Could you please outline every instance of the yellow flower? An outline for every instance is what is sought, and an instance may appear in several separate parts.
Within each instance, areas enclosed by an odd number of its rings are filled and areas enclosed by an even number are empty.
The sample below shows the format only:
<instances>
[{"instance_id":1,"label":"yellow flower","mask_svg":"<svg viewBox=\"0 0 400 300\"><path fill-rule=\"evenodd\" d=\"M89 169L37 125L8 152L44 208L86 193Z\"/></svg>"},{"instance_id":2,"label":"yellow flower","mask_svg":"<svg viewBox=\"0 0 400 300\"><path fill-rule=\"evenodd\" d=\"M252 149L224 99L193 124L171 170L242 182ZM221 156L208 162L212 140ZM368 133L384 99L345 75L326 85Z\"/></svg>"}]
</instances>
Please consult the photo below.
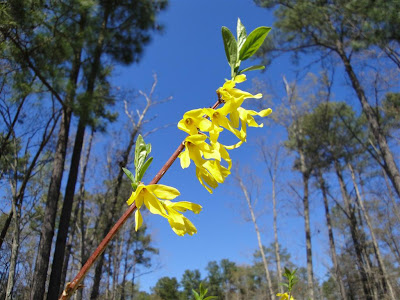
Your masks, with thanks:
<instances>
[{"instance_id":1,"label":"yellow flower","mask_svg":"<svg viewBox=\"0 0 400 300\"><path fill-rule=\"evenodd\" d=\"M218 152L221 158L219 161L224 160L228 163L228 165L227 169L230 170L232 165L232 161L227 150L225 149L228 147L217 142L211 144L214 149Z\"/></svg>"},{"instance_id":2,"label":"yellow flower","mask_svg":"<svg viewBox=\"0 0 400 300\"><path fill-rule=\"evenodd\" d=\"M170 225L172 229L177 235L182 236L186 233L192 235L197 232L196 227L185 217L180 213L185 211L190 210L197 214L201 211L202 207L197 204L185 201L173 203L173 202L167 200L163 201L163 205L168 213L168 220Z\"/></svg>"},{"instance_id":3,"label":"yellow flower","mask_svg":"<svg viewBox=\"0 0 400 300\"><path fill-rule=\"evenodd\" d=\"M235 88L236 83L240 83L246 80L246 76L243 74L236 76L234 80L229 80L225 82L223 86L218 89L217 92L225 103L225 105L221 108L221 112L225 115L230 114L230 118L233 125L236 129L239 125L239 116L237 110L242 104L245 99L249 98L253 98L260 99L263 95L259 93L260 94L253 95L245 91Z\"/></svg>"},{"instance_id":4,"label":"yellow flower","mask_svg":"<svg viewBox=\"0 0 400 300\"><path fill-rule=\"evenodd\" d=\"M229 169L228 169L220 164L220 161L216 160L211 161L206 161L202 166L198 167L196 165L196 176L201 184L205 187L208 192L212 194L213 193L212 189L215 189L218 185L218 183L223 183L225 179L230 173Z\"/></svg>"},{"instance_id":5,"label":"yellow flower","mask_svg":"<svg viewBox=\"0 0 400 300\"><path fill-rule=\"evenodd\" d=\"M203 134L195 134L197 135L188 136L185 141L186 150L179 155L182 169L190 166L190 160L193 160L196 166L196 175L200 183L212 194L212 188L216 188L218 184L224 182L225 178L230 174L230 170L232 163L229 155L224 146L216 142L211 146L204 141L208 138ZM228 166L226 168L220 164L222 159L227 162Z\"/></svg>"},{"instance_id":6,"label":"yellow flower","mask_svg":"<svg viewBox=\"0 0 400 300\"><path fill-rule=\"evenodd\" d=\"M220 132L224 129L220 128L222 127L233 133L234 135L240 139L241 139L241 135L239 131L233 127L233 125L229 119L227 118L225 113L227 113L222 110L222 108L218 109L213 109L209 108L207 109L203 109L204 114L209 117L211 121L211 125L208 131L209 131L210 135L210 140L212 143L216 143L218 139Z\"/></svg>"},{"instance_id":7,"label":"yellow flower","mask_svg":"<svg viewBox=\"0 0 400 300\"><path fill-rule=\"evenodd\" d=\"M289 296L288 293L279 293L275 296L277 296L281 298L278 300L289 300ZM294 297L293 298L291 295L290 300L295 300Z\"/></svg>"},{"instance_id":8,"label":"yellow flower","mask_svg":"<svg viewBox=\"0 0 400 300\"><path fill-rule=\"evenodd\" d=\"M201 166L207 161L204 159L216 159L220 160L221 158L220 153L214 149L208 144L204 141L207 139L207 136L203 134L196 134L188 136L185 140L185 151L179 155L182 169L189 167L191 158L197 167Z\"/></svg>"},{"instance_id":9,"label":"yellow flower","mask_svg":"<svg viewBox=\"0 0 400 300\"><path fill-rule=\"evenodd\" d=\"M213 193L212 189L214 189L219 186L215 178L203 167L196 167L196 176L201 184L205 187L207 191L211 194Z\"/></svg>"},{"instance_id":10,"label":"yellow flower","mask_svg":"<svg viewBox=\"0 0 400 300\"><path fill-rule=\"evenodd\" d=\"M183 119L178 122L178 128L183 131L186 132L191 135L197 134L199 130L202 131L208 131L211 125L211 122L205 118L204 119L204 114L203 109L197 109L186 112L185 115L184 113Z\"/></svg>"},{"instance_id":11,"label":"yellow flower","mask_svg":"<svg viewBox=\"0 0 400 300\"><path fill-rule=\"evenodd\" d=\"M272 111L270 108L257 112L253 110L247 110L241 107L240 106L237 110L241 121L241 130L240 130L243 140L246 140L247 132L247 125L251 127L263 127L263 123L259 124L254 120L253 116L257 116L264 117L268 116Z\"/></svg>"},{"instance_id":12,"label":"yellow flower","mask_svg":"<svg viewBox=\"0 0 400 300\"><path fill-rule=\"evenodd\" d=\"M128 206L135 202L137 209L135 213L135 229L136 231L142 226L143 220L140 210L143 204L148 208L150 212L154 214L158 214L164 217L168 218L167 212L159 199L167 200L171 200L175 198L180 195L179 191L175 188L164 185L158 184L145 185L141 183L137 188L131 195L127 202Z\"/></svg>"},{"instance_id":13,"label":"yellow flower","mask_svg":"<svg viewBox=\"0 0 400 300\"><path fill-rule=\"evenodd\" d=\"M141 226L143 222L143 218L140 212L140 209L144 203L151 213L160 215L168 219L170 225L174 232L182 237L186 233L191 235L197 231L193 224L184 216L179 212L185 212L186 210L190 210L197 214L201 211L202 207L200 205L186 201L174 203L170 201L180 195L179 191L175 188L164 185L158 184L145 185L141 183L136 190L132 194L127 202L129 206L135 202L137 209L135 213L135 230L137 231Z\"/></svg>"}]
</instances>

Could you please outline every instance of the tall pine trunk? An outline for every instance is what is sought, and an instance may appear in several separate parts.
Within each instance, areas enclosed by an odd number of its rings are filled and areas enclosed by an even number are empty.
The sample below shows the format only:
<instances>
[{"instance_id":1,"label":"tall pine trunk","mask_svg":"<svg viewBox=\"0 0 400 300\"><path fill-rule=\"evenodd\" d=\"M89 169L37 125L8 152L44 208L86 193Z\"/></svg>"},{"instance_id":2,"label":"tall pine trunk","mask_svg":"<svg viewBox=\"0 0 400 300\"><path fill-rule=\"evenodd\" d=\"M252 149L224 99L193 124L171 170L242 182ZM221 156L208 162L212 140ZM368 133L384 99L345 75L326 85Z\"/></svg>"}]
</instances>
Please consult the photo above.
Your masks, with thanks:
<instances>
[{"instance_id":1,"label":"tall pine trunk","mask_svg":"<svg viewBox=\"0 0 400 300\"><path fill-rule=\"evenodd\" d=\"M287 82L284 76L283 79L289 103L292 120L293 132L292 132L295 143L295 150L298 152L300 165L299 168L302 175L303 185L303 203L304 219L305 231L306 247L307 269L307 289L309 299L314 300L314 284L312 253L311 232L310 225L309 202L309 180L311 171L306 162L302 139L303 133L300 124L300 119L301 117L293 101L296 96L293 89Z\"/></svg>"},{"instance_id":2,"label":"tall pine trunk","mask_svg":"<svg viewBox=\"0 0 400 300\"><path fill-rule=\"evenodd\" d=\"M351 173L352 181L355 189L359 207L360 207L361 211L369 229L378 265L382 278L382 285L384 290L384 294L387 294L391 300L395 300L396 298L385 266L384 261L382 257L372 224L369 214L365 208L363 199L359 191L355 176L354 169L349 162L348 167Z\"/></svg>"},{"instance_id":3,"label":"tall pine trunk","mask_svg":"<svg viewBox=\"0 0 400 300\"><path fill-rule=\"evenodd\" d=\"M384 163L383 166L384 169L388 175L398 196L400 197L400 173L388 144L384 133L378 122L376 113L367 100L364 90L361 85L354 71L349 59L344 50L343 45L338 39L336 42L337 52L341 59L344 64L346 72L348 75L352 84L354 91L355 91L362 106L363 111L365 114L371 131L379 146L382 158Z\"/></svg>"},{"instance_id":4,"label":"tall pine trunk","mask_svg":"<svg viewBox=\"0 0 400 300\"><path fill-rule=\"evenodd\" d=\"M61 272L64 259L65 250L69 227L78 173L80 160L82 149L85 130L88 120L87 115L90 114L90 107L92 103L96 80L99 74L101 60L101 56L103 52L103 45L109 12L107 9L104 13L102 27L98 37L90 72L87 79L87 86L86 90L87 98L82 105L82 110L80 115L71 162L69 175L60 220L59 230L57 236L56 246L53 258L53 266L50 278L48 293L48 298L49 300L58 298L60 289L61 277Z\"/></svg>"},{"instance_id":5,"label":"tall pine trunk","mask_svg":"<svg viewBox=\"0 0 400 300\"><path fill-rule=\"evenodd\" d=\"M72 219L71 225L72 225L71 231L69 235L68 244L66 248L66 251L62 270L60 288L62 288L65 284L66 278L72 247L72 242L74 238L75 232L78 225L76 223L78 219L80 205L84 200L85 186L86 172L90 156L92 143L94 134L94 131L92 131L88 143L88 148L86 152L86 157L84 162L82 163L83 165L80 176L80 186L79 190L78 199Z\"/></svg>"},{"instance_id":6,"label":"tall pine trunk","mask_svg":"<svg viewBox=\"0 0 400 300\"><path fill-rule=\"evenodd\" d=\"M343 281L342 276L339 265L337 259L336 249L335 244L330 213L329 205L327 197L327 190L324 179L320 170L318 170L317 177L319 184L323 197L325 212L326 221L327 225L330 247L331 255L336 277L336 281L339 287L340 293L343 300L347 300L347 296Z\"/></svg>"},{"instance_id":7,"label":"tall pine trunk","mask_svg":"<svg viewBox=\"0 0 400 300\"><path fill-rule=\"evenodd\" d=\"M56 149L54 157L52 174L50 180L45 209L43 223L41 229L41 233L38 252L35 265L33 285L30 300L39 300L43 299L44 295L52 243L54 235L58 201L59 200L61 184L64 171L64 167L70 127L72 112L70 106L73 102L76 94L76 88L81 65L81 49L75 53L69 80L70 88L65 100L65 106L63 107L62 116Z\"/></svg>"},{"instance_id":8,"label":"tall pine trunk","mask_svg":"<svg viewBox=\"0 0 400 300\"><path fill-rule=\"evenodd\" d=\"M20 241L20 210L17 204L17 197L16 192L17 186L17 175L18 165L17 154L14 157L15 166L13 183L11 183L12 192L13 196L12 202L13 222L14 220L13 236L10 262L8 278L6 291L6 295L5 299L9 300L13 299L13 295L12 295L15 283L15 276L17 265L19 251Z\"/></svg>"},{"instance_id":9,"label":"tall pine trunk","mask_svg":"<svg viewBox=\"0 0 400 300\"><path fill-rule=\"evenodd\" d=\"M53 164L53 168L49 186L44 214L43 223L41 229L41 233L33 278L34 278L30 299L33 300L39 300L43 299L44 294L48 268L49 264L49 260L54 233L57 210L58 199L59 199L61 183L64 170L64 165L66 154L71 117L71 110L66 106L63 111L55 154Z\"/></svg>"},{"instance_id":10,"label":"tall pine trunk","mask_svg":"<svg viewBox=\"0 0 400 300\"><path fill-rule=\"evenodd\" d=\"M85 126L81 120L79 122L72 155L69 174L60 219L52 265L47 298L49 300L58 298L60 289L61 275L63 267L66 239L68 232L76 184L79 167L81 152L85 130Z\"/></svg>"},{"instance_id":11,"label":"tall pine trunk","mask_svg":"<svg viewBox=\"0 0 400 300\"><path fill-rule=\"evenodd\" d=\"M282 273L281 266L280 253L278 237L277 224L277 219L276 198L276 180L275 173L272 179L272 191L273 211L273 219L274 239L274 245L276 261L277 269L277 274L278 278L277 281L279 288L279 290L282 294L284 291L283 286L280 284L282 279ZM275 172L276 174L276 169Z\"/></svg>"},{"instance_id":12,"label":"tall pine trunk","mask_svg":"<svg viewBox=\"0 0 400 300\"><path fill-rule=\"evenodd\" d=\"M312 248L311 237L310 221L309 202L309 174L305 172L302 172L303 184L303 206L305 231L306 245L307 269L307 277L308 295L309 299L314 300L314 286L313 282L314 278L313 273ZM301 150L299 151L300 159L305 158Z\"/></svg>"},{"instance_id":13,"label":"tall pine trunk","mask_svg":"<svg viewBox=\"0 0 400 300\"><path fill-rule=\"evenodd\" d=\"M19 250L20 244L20 221L19 213L15 203L13 200L12 208L14 212L13 215L14 226L13 230L13 234L10 263L7 283L6 294L5 300L9 300L13 299L13 295L12 295L15 283L15 277L18 259Z\"/></svg>"},{"instance_id":14,"label":"tall pine trunk","mask_svg":"<svg viewBox=\"0 0 400 300\"><path fill-rule=\"evenodd\" d=\"M357 265L358 267L364 294L364 298L367 300L372 300L372 286L371 282L368 277L368 273L363 259L363 250L360 239L360 234L358 228L357 221L354 210L354 207L351 206L348 194L345 186L341 169L340 165L338 161L334 161L334 165L335 169L338 179L342 196L345 206L345 210L349 223L352 240L356 256Z\"/></svg>"}]
</instances>

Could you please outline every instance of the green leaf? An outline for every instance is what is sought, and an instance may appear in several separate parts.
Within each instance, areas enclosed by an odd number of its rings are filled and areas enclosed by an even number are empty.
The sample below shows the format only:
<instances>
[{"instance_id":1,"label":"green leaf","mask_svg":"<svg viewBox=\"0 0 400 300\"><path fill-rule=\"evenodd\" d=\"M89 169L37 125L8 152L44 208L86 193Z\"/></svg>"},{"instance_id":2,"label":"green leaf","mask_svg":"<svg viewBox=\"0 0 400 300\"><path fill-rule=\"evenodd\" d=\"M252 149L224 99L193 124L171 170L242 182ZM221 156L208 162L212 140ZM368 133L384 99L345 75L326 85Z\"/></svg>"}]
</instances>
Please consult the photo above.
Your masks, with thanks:
<instances>
[{"instance_id":1,"label":"green leaf","mask_svg":"<svg viewBox=\"0 0 400 300\"><path fill-rule=\"evenodd\" d=\"M136 140L135 151L135 156L134 163L137 171L140 168L144 161L147 155L145 154L147 153L146 149L146 145L141 135L140 134Z\"/></svg>"},{"instance_id":2,"label":"green leaf","mask_svg":"<svg viewBox=\"0 0 400 300\"><path fill-rule=\"evenodd\" d=\"M138 172L137 179L138 182L141 181L144 175L151 163L153 159L153 157L150 157L143 165L140 170L136 171Z\"/></svg>"},{"instance_id":3,"label":"green leaf","mask_svg":"<svg viewBox=\"0 0 400 300\"><path fill-rule=\"evenodd\" d=\"M144 170L143 169L146 160L148 156L151 151L151 144L146 144L143 139L141 135L139 135L136 141L135 154L135 166L136 170L135 177L136 182L140 181L148 167L148 165L146 166ZM151 160L150 162L146 162L146 163L151 164Z\"/></svg>"},{"instance_id":4,"label":"green leaf","mask_svg":"<svg viewBox=\"0 0 400 300\"><path fill-rule=\"evenodd\" d=\"M197 300L201 299L199 294L193 289L192 290L192 291L196 300Z\"/></svg>"},{"instance_id":5,"label":"green leaf","mask_svg":"<svg viewBox=\"0 0 400 300\"><path fill-rule=\"evenodd\" d=\"M281 286L289 287L290 286L286 283L280 283Z\"/></svg>"},{"instance_id":6,"label":"green leaf","mask_svg":"<svg viewBox=\"0 0 400 300\"><path fill-rule=\"evenodd\" d=\"M246 40L247 36L246 30L243 24L242 24L240 19L238 17L237 26L237 48L239 52L241 48Z\"/></svg>"},{"instance_id":7,"label":"green leaf","mask_svg":"<svg viewBox=\"0 0 400 300\"><path fill-rule=\"evenodd\" d=\"M203 297L207 294L208 290L208 289L201 286L200 289L201 296Z\"/></svg>"},{"instance_id":8,"label":"green leaf","mask_svg":"<svg viewBox=\"0 0 400 300\"><path fill-rule=\"evenodd\" d=\"M239 71L238 74L241 74L245 72L256 70L261 70L265 69L265 66L263 65L254 65L256 66L252 66Z\"/></svg>"},{"instance_id":9,"label":"green leaf","mask_svg":"<svg viewBox=\"0 0 400 300\"><path fill-rule=\"evenodd\" d=\"M269 27L262 26L257 28L250 33L247 38L240 50L239 59L243 61L247 59L256 53L256 52L263 43L271 28Z\"/></svg>"},{"instance_id":10,"label":"green leaf","mask_svg":"<svg viewBox=\"0 0 400 300\"><path fill-rule=\"evenodd\" d=\"M146 150L147 154L150 154L151 150L151 144L146 144Z\"/></svg>"},{"instance_id":11,"label":"green leaf","mask_svg":"<svg viewBox=\"0 0 400 300\"><path fill-rule=\"evenodd\" d=\"M132 182L133 184L135 181L135 179L132 173L127 169L123 167L122 168L123 170L126 175Z\"/></svg>"},{"instance_id":12,"label":"green leaf","mask_svg":"<svg viewBox=\"0 0 400 300\"><path fill-rule=\"evenodd\" d=\"M223 26L222 29L222 36L224 44L224 47L226 55L228 62L232 69L235 67L237 60L237 43L235 38L232 33L227 27Z\"/></svg>"}]
</instances>

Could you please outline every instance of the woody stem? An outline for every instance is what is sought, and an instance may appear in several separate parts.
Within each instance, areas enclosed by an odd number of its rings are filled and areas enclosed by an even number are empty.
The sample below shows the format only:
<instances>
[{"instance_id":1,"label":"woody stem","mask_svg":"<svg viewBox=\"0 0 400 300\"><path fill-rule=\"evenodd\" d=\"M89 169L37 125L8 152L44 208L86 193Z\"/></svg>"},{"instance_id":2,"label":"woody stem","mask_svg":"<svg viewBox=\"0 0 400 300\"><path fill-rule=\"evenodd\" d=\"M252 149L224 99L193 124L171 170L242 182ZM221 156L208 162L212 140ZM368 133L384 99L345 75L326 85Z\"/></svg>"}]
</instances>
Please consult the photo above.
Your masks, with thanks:
<instances>
[{"instance_id":1,"label":"woody stem","mask_svg":"<svg viewBox=\"0 0 400 300\"><path fill-rule=\"evenodd\" d=\"M135 203L131 204L123 215L119 219L101 242L97 248L89 258L76 276L71 282L67 284L64 290L59 299L60 300L65 300L70 298L79 287L84 278L96 261L100 255L104 252L106 248L109 243L122 227L129 217L136 209ZM184 141L183 141L160 170L155 176L149 184L155 184L159 182L159 181L171 166L181 152L184 150L185 146ZM212 110L216 108L222 103L219 93L218 96L218 101L212 106Z\"/></svg>"}]
</instances>

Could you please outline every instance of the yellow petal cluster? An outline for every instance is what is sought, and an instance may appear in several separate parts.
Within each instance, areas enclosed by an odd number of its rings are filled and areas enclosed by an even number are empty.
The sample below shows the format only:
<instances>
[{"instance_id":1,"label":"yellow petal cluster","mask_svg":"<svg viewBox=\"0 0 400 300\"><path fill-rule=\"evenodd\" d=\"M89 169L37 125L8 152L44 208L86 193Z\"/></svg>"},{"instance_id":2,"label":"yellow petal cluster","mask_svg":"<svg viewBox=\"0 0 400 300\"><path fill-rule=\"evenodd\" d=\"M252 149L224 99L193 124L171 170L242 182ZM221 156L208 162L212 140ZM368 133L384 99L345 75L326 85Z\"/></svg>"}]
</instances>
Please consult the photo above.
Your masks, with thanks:
<instances>
[{"instance_id":1,"label":"yellow petal cluster","mask_svg":"<svg viewBox=\"0 0 400 300\"><path fill-rule=\"evenodd\" d=\"M277 293L276 297L277 296L281 298L278 300L291 300L295 300L294 297L290 296L290 299L289 298L289 297L288 293Z\"/></svg>"},{"instance_id":2,"label":"yellow petal cluster","mask_svg":"<svg viewBox=\"0 0 400 300\"><path fill-rule=\"evenodd\" d=\"M223 107L219 109L206 108L193 110L186 112L178 124L179 129L189 134L185 141L186 150L180 154L181 168L188 168L192 159L196 167L196 175L201 184L211 193L220 183L224 182L225 178L229 175L232 164L228 151L236 148L246 141L247 133L247 126L254 127L262 127L264 124L259 124L255 121L254 116L266 117L273 111L269 108L258 112L251 110L247 110L241 107L245 99L252 98L260 99L263 94L258 94L254 95L248 92L236 88L236 84L246 81L246 76L242 74L237 76L232 80L227 80L217 91L220 98L224 103ZM224 129L230 132L239 139L238 143L229 146L220 144L218 140L220 134Z\"/></svg>"},{"instance_id":3,"label":"yellow petal cluster","mask_svg":"<svg viewBox=\"0 0 400 300\"><path fill-rule=\"evenodd\" d=\"M202 207L197 204L185 201L181 202L170 202L181 194L178 190L169 186L158 184L145 185L141 183L131 195L127 202L128 206L135 202L137 208L135 214L135 230L137 231L141 226L143 222L143 218L140 209L144 204L151 213L161 215L167 219L173 231L177 234L182 236L186 233L190 235L197 232L195 226L181 213L190 210L197 214L201 211Z\"/></svg>"}]
</instances>

